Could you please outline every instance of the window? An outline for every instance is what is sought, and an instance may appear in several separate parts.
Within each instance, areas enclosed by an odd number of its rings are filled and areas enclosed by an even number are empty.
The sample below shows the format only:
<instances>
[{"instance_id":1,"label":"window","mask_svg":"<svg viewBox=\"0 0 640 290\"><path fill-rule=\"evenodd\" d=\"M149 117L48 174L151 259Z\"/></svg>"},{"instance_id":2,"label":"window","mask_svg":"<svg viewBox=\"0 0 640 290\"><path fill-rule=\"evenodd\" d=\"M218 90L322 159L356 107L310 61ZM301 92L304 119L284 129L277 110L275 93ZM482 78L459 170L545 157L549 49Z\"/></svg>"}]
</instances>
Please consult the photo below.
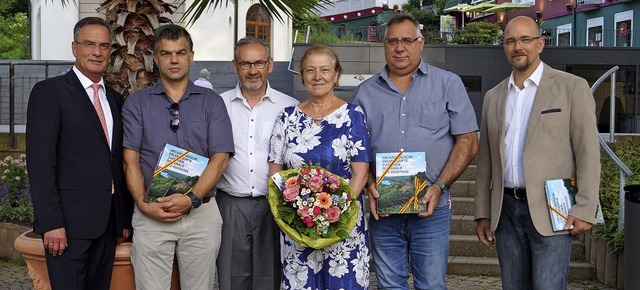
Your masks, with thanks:
<instances>
[{"instance_id":1,"label":"window","mask_svg":"<svg viewBox=\"0 0 640 290\"><path fill-rule=\"evenodd\" d=\"M250 7L247 13L246 22L246 36L252 36L261 39L270 44L270 35L271 23L269 15L265 9L259 4L255 4Z\"/></svg>"},{"instance_id":2,"label":"window","mask_svg":"<svg viewBox=\"0 0 640 290\"><path fill-rule=\"evenodd\" d=\"M603 34L603 17L599 17L597 18L587 19L587 25L586 46L602 46Z\"/></svg>"},{"instance_id":3,"label":"window","mask_svg":"<svg viewBox=\"0 0 640 290\"><path fill-rule=\"evenodd\" d=\"M528 5L532 6L536 3L535 2L534 0L513 0L512 3L517 4Z\"/></svg>"},{"instance_id":4,"label":"window","mask_svg":"<svg viewBox=\"0 0 640 290\"><path fill-rule=\"evenodd\" d=\"M632 34L632 29L633 11L626 11L624 12L618 13L614 15L614 22L616 30L615 33L615 46L622 47L632 46L633 44Z\"/></svg>"},{"instance_id":5,"label":"window","mask_svg":"<svg viewBox=\"0 0 640 290\"><path fill-rule=\"evenodd\" d=\"M556 28L557 29L556 33L557 37L556 41L558 46L571 46L572 44L572 25L570 22L569 24L561 25Z\"/></svg>"}]
</instances>

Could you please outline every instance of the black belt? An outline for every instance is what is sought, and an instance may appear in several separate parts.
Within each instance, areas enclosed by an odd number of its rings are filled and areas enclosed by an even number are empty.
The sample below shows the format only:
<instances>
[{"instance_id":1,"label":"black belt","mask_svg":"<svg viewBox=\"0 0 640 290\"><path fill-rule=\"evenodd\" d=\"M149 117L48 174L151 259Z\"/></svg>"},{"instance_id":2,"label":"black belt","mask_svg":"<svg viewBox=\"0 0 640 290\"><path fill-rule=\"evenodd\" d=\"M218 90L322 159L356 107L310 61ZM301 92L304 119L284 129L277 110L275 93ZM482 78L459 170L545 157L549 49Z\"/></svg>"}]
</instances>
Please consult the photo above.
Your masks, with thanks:
<instances>
[{"instance_id":1,"label":"black belt","mask_svg":"<svg viewBox=\"0 0 640 290\"><path fill-rule=\"evenodd\" d=\"M522 200L520 199L525 199L527 198L526 193L526 188L506 188L505 186L504 190L504 194L512 196L517 199Z\"/></svg>"},{"instance_id":2,"label":"black belt","mask_svg":"<svg viewBox=\"0 0 640 290\"><path fill-rule=\"evenodd\" d=\"M210 196L205 196L207 197L202 198L202 203L204 204L209 202L210 201L212 197Z\"/></svg>"}]
</instances>

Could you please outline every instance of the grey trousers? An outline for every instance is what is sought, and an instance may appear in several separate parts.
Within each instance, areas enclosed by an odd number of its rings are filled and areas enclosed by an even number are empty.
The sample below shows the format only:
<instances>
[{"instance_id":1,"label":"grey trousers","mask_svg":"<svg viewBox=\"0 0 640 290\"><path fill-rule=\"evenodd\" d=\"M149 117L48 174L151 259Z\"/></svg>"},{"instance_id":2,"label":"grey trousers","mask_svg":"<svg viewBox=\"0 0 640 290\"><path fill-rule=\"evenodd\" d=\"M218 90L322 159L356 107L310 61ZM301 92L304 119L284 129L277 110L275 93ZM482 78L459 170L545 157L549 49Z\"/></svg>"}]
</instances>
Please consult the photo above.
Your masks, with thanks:
<instances>
[{"instance_id":1,"label":"grey trousers","mask_svg":"<svg viewBox=\"0 0 640 290\"><path fill-rule=\"evenodd\" d=\"M221 246L217 261L218 275L220 290L235 290L239 289L256 290L263 289L267 290L280 289L281 277L280 247L279 236L280 231L274 220L266 197L251 197L241 198L232 196L219 189L215 199L219 206L223 221Z\"/></svg>"}]
</instances>

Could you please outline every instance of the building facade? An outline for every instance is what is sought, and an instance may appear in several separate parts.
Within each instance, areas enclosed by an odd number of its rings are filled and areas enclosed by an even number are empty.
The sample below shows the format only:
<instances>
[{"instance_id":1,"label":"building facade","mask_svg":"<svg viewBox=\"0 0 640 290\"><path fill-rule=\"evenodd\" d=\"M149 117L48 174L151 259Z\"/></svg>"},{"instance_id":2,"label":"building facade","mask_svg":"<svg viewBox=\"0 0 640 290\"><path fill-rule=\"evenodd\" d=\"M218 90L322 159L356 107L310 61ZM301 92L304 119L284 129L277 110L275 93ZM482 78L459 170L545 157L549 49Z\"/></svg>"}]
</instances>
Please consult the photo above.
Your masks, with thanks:
<instances>
[{"instance_id":1,"label":"building facade","mask_svg":"<svg viewBox=\"0 0 640 290\"><path fill-rule=\"evenodd\" d=\"M246 36L255 36L264 39L271 44L274 61L287 61L291 58L292 38L292 19L283 16L283 22L270 17L264 8L259 4L259 0L235 1L237 5L230 3L222 8L205 11L202 15L194 24L187 27L193 39L195 55L195 60L210 61L224 61L233 59L233 48L236 40ZM71 2L63 6L60 1L31 0L31 42L32 60L74 60L70 47L73 37L72 32L74 24L80 19L89 16L95 16L105 18L105 11L95 12L101 2L97 0L79 0L75 3ZM174 23L183 25L179 20L194 0L186 0L179 6L173 14L162 15L171 19Z\"/></svg>"}]
</instances>

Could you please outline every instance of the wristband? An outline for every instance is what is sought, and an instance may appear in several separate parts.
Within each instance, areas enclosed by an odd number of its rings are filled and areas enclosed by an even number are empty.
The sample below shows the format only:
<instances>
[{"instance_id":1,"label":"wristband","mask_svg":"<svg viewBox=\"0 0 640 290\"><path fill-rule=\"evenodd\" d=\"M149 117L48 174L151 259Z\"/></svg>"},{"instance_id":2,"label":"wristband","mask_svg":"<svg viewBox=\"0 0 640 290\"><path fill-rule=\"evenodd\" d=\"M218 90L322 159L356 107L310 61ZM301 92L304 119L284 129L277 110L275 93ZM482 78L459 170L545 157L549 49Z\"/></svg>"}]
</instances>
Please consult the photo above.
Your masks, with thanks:
<instances>
[{"instance_id":1,"label":"wristband","mask_svg":"<svg viewBox=\"0 0 640 290\"><path fill-rule=\"evenodd\" d=\"M448 189L449 185L448 187L446 184L439 180L436 180L435 182L434 180L434 184L438 186L443 192L447 189Z\"/></svg>"}]
</instances>

